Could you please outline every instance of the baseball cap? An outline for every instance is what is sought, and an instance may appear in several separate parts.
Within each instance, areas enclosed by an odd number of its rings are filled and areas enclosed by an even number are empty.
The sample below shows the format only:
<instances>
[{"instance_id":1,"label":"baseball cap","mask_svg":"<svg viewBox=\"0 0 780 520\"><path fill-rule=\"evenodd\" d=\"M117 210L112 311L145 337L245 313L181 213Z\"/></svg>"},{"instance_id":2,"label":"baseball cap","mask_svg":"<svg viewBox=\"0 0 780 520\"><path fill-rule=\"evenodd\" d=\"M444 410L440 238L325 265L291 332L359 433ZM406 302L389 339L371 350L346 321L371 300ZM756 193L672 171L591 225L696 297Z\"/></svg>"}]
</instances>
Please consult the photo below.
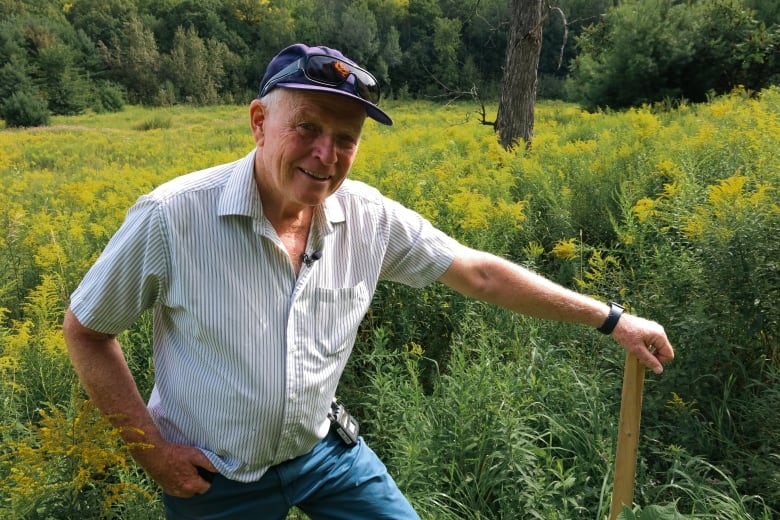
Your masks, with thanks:
<instances>
[{"instance_id":1,"label":"baseball cap","mask_svg":"<svg viewBox=\"0 0 780 520\"><path fill-rule=\"evenodd\" d=\"M271 60L260 83L257 97L262 97L274 88L279 87L297 90L322 91L349 97L363 104L369 117L384 125L393 125L392 120L389 115L378 107L380 94L378 82L373 75L345 56L338 50L322 46L312 47L299 43L285 48Z\"/></svg>"}]
</instances>

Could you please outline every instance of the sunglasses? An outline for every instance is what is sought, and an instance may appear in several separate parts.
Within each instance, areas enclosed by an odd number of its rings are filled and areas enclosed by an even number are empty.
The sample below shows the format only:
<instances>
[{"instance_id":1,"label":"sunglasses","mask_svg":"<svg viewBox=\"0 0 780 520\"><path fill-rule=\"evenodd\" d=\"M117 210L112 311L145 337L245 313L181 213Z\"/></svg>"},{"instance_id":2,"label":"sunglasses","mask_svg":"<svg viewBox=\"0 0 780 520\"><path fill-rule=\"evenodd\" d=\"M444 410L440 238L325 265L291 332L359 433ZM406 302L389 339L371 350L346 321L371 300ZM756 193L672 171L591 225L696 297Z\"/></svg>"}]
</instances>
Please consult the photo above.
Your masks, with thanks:
<instances>
[{"instance_id":1,"label":"sunglasses","mask_svg":"<svg viewBox=\"0 0 780 520\"><path fill-rule=\"evenodd\" d=\"M270 78L257 96L261 98L285 78L302 70L307 79L316 84L334 87L338 87L344 84L351 74L354 78L354 93L363 99L376 105L380 98L380 90L376 78L369 72L357 66L335 57L324 55L307 55L295 61Z\"/></svg>"}]
</instances>

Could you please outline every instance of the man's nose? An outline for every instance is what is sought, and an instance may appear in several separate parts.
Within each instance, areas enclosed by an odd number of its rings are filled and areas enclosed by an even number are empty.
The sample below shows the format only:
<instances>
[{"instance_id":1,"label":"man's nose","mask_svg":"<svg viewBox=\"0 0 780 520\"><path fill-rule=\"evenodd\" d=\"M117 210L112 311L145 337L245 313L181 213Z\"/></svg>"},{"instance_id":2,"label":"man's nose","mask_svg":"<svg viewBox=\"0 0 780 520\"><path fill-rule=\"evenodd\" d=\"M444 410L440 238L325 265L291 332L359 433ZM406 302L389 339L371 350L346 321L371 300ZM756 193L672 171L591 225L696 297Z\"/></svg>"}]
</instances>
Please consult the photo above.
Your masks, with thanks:
<instances>
[{"instance_id":1,"label":"man's nose","mask_svg":"<svg viewBox=\"0 0 780 520\"><path fill-rule=\"evenodd\" d=\"M325 135L321 135L315 144L315 150L314 152L317 158L324 164L335 164L338 159L335 139L331 136Z\"/></svg>"}]
</instances>

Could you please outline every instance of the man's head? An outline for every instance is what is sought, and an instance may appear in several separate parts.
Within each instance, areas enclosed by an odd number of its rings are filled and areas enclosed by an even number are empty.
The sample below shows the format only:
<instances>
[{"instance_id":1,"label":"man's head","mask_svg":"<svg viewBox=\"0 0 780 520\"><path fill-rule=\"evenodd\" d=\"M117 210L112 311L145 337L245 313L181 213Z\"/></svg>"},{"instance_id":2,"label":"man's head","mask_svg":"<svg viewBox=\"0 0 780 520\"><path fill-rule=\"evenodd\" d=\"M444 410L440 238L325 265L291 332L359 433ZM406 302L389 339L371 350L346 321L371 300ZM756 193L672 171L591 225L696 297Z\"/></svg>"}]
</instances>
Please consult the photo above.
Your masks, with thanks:
<instances>
[{"instance_id":1,"label":"man's head","mask_svg":"<svg viewBox=\"0 0 780 520\"><path fill-rule=\"evenodd\" d=\"M304 209L318 205L338 189L348 175L357 152L367 114L362 104L348 97L317 91L281 88L272 90L261 99L254 99L250 105L250 123L257 147L254 170L266 216L271 219L274 214L295 215Z\"/></svg>"},{"instance_id":2,"label":"man's head","mask_svg":"<svg viewBox=\"0 0 780 520\"><path fill-rule=\"evenodd\" d=\"M295 44L284 49L271 60L260 83L258 97L262 98L277 87L298 90L317 91L345 96L361 103L366 110L367 116L382 124L391 125L393 120L378 105L380 94L378 83L374 76L338 51L327 47L311 47L301 44Z\"/></svg>"}]
</instances>

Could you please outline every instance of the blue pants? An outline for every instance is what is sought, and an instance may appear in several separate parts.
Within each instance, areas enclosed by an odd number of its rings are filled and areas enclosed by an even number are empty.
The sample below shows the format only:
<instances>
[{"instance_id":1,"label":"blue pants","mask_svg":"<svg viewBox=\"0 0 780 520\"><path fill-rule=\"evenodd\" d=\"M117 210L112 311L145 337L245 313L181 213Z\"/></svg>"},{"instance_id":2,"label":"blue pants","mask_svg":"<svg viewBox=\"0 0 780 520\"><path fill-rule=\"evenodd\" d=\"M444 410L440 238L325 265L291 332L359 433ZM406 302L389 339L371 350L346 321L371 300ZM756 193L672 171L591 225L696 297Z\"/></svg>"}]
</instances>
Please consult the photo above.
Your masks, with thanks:
<instances>
[{"instance_id":1,"label":"blue pants","mask_svg":"<svg viewBox=\"0 0 780 520\"><path fill-rule=\"evenodd\" d=\"M257 482L243 483L226 479L220 475L216 475L209 490L204 494L185 499L164 495L167 520L284 520L292 507L297 506L314 520L354 520L362 519L411 520L419 518L388 473L384 465L360 437L359 445L348 449L336 434L332 432L309 453L273 467Z\"/></svg>"}]
</instances>

